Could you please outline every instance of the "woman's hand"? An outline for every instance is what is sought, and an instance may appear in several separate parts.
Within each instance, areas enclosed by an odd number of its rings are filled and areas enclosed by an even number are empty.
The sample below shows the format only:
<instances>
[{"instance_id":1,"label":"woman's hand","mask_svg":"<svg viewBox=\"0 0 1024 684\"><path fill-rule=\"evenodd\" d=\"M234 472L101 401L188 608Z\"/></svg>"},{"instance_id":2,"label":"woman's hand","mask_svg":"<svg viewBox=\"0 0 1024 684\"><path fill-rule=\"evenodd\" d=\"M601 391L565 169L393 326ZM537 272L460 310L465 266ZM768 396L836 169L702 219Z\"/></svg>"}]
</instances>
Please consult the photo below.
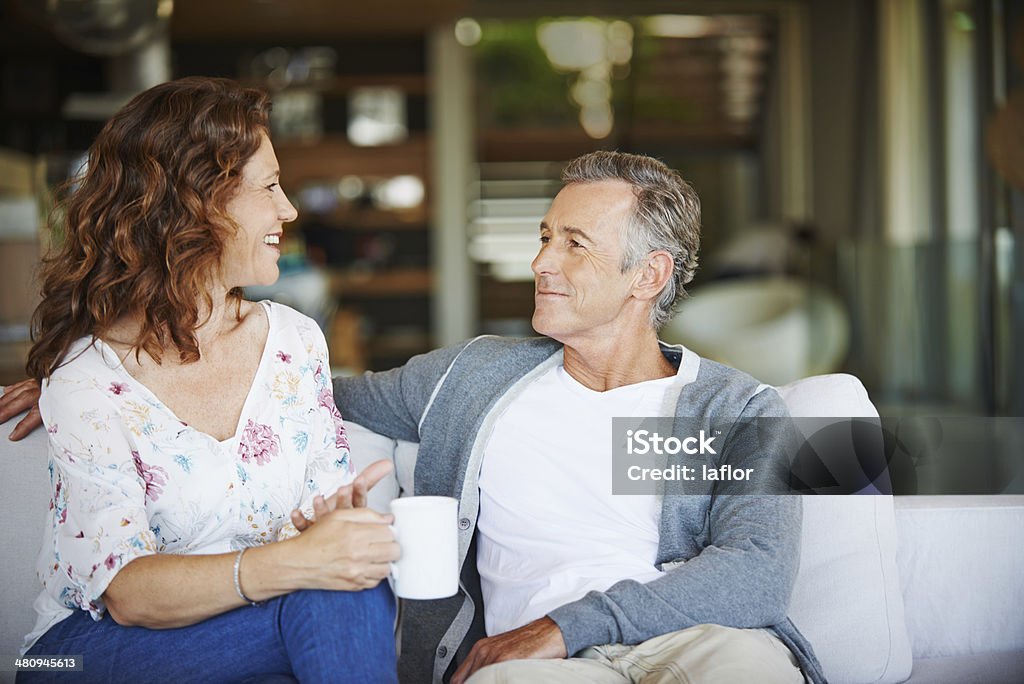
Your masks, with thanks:
<instances>
[{"instance_id":1,"label":"woman's hand","mask_svg":"<svg viewBox=\"0 0 1024 684\"><path fill-rule=\"evenodd\" d=\"M302 535L280 544L281 548L288 547L288 563L294 565L297 572L307 578L302 584L302 588L340 590L359 590L374 587L390 573L390 563L400 558L400 549L389 526L393 521L393 516L380 514L370 509L362 508L339 508L325 513ZM252 590L258 594L269 587L257 587Z\"/></svg>"},{"instance_id":2,"label":"woman's hand","mask_svg":"<svg viewBox=\"0 0 1024 684\"><path fill-rule=\"evenodd\" d=\"M350 483L341 487L328 497L317 495L313 501L313 514L311 518L307 518L298 508L291 512L291 522L299 532L304 532L315 522L331 511L341 509L362 508L367 505L367 493L371 489L393 470L393 464L386 460L379 460L369 465Z\"/></svg>"},{"instance_id":3,"label":"woman's hand","mask_svg":"<svg viewBox=\"0 0 1024 684\"><path fill-rule=\"evenodd\" d=\"M18 423L10 434L9 439L13 441L20 440L42 424L38 403L40 395L40 386L38 381L34 379L27 379L15 384L5 387L0 399L0 423L5 422L23 411L28 410L27 415Z\"/></svg>"}]
</instances>

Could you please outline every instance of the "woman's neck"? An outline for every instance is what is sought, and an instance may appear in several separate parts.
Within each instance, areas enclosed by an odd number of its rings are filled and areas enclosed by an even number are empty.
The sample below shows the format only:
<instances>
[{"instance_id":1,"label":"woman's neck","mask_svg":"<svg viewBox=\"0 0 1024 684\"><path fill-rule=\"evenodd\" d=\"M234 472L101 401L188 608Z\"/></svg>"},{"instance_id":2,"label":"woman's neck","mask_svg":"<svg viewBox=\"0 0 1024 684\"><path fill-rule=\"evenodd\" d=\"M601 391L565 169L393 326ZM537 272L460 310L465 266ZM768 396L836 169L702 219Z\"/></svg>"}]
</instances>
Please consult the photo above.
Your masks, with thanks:
<instances>
[{"instance_id":1,"label":"woman's neck","mask_svg":"<svg viewBox=\"0 0 1024 684\"><path fill-rule=\"evenodd\" d=\"M224 291L215 295L211 298L212 306L208 306L205 301L200 301L198 319L200 323L194 332L201 353L205 349L216 343L221 336L237 328L242 318L239 299L229 296L229 291Z\"/></svg>"},{"instance_id":2,"label":"woman's neck","mask_svg":"<svg viewBox=\"0 0 1024 684\"><path fill-rule=\"evenodd\" d=\"M201 356L214 347L240 325L245 315L242 302L225 290L212 293L210 303L201 298L197 304L197 327L192 331ZM140 313L127 314L106 329L99 331L98 336L113 347L125 353L134 352L140 345L145 316ZM177 362L180 351L168 338L163 348L159 350L161 361ZM144 348L139 350L144 354L149 354Z\"/></svg>"}]
</instances>

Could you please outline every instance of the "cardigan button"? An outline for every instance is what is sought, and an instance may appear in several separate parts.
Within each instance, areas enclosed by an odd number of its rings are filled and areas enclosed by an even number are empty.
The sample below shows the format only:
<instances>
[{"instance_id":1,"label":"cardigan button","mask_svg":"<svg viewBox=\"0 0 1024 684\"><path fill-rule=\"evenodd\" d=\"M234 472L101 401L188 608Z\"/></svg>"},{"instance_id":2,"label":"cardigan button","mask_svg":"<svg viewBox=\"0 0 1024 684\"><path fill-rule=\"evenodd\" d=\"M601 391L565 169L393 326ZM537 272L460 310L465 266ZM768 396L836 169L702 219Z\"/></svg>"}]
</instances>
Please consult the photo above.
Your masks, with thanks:
<instances>
[{"instance_id":1,"label":"cardigan button","mask_svg":"<svg viewBox=\"0 0 1024 684\"><path fill-rule=\"evenodd\" d=\"M443 658L447 656L448 651L447 647L442 645L437 649L437 653L438 657Z\"/></svg>"},{"instance_id":2,"label":"cardigan button","mask_svg":"<svg viewBox=\"0 0 1024 684\"><path fill-rule=\"evenodd\" d=\"M458 523L460 530L465 530L469 529L471 525L471 521L467 518L461 518Z\"/></svg>"}]
</instances>

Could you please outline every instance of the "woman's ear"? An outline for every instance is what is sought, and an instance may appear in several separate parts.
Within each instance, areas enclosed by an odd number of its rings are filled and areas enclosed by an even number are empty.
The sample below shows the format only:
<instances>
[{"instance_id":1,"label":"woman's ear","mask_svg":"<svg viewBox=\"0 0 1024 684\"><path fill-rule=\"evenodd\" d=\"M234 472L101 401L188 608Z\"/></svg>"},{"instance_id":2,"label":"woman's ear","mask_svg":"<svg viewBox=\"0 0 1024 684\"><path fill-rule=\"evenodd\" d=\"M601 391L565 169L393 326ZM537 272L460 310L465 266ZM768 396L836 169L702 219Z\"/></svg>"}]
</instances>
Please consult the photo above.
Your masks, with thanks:
<instances>
[{"instance_id":1,"label":"woman's ear","mask_svg":"<svg viewBox=\"0 0 1024 684\"><path fill-rule=\"evenodd\" d=\"M633 289L633 296L638 299L647 300L656 298L662 291L673 275L674 263L670 254L662 249L648 254L638 270L638 276Z\"/></svg>"}]
</instances>

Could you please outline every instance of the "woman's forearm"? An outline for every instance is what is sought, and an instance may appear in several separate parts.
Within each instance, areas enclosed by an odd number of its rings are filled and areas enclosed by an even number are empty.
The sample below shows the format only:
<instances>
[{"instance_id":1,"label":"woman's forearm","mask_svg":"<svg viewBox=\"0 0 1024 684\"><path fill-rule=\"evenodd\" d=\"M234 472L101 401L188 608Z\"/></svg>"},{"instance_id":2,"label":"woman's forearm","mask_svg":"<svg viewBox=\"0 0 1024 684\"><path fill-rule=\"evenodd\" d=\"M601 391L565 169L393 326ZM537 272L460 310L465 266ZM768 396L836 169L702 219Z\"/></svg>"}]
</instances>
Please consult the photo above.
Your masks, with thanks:
<instances>
[{"instance_id":1,"label":"woman's forearm","mask_svg":"<svg viewBox=\"0 0 1024 684\"><path fill-rule=\"evenodd\" d=\"M292 539L251 548L245 552L239 570L240 589L252 601L263 601L301 589L359 590L372 587L387 575L390 561L397 559L398 550L387 524L391 519L365 508L332 511L303 534ZM186 626L245 605L234 585L234 564L238 553L211 555L184 555L158 554L136 558L118 572L103 595L108 612L118 624L162 629Z\"/></svg>"},{"instance_id":2,"label":"woman's forearm","mask_svg":"<svg viewBox=\"0 0 1024 684\"><path fill-rule=\"evenodd\" d=\"M233 554L182 556L167 554L157 554L134 559L118 572L102 596L108 613L119 624L125 626L142 626L156 629L186 626L243 605L233 588Z\"/></svg>"}]
</instances>

